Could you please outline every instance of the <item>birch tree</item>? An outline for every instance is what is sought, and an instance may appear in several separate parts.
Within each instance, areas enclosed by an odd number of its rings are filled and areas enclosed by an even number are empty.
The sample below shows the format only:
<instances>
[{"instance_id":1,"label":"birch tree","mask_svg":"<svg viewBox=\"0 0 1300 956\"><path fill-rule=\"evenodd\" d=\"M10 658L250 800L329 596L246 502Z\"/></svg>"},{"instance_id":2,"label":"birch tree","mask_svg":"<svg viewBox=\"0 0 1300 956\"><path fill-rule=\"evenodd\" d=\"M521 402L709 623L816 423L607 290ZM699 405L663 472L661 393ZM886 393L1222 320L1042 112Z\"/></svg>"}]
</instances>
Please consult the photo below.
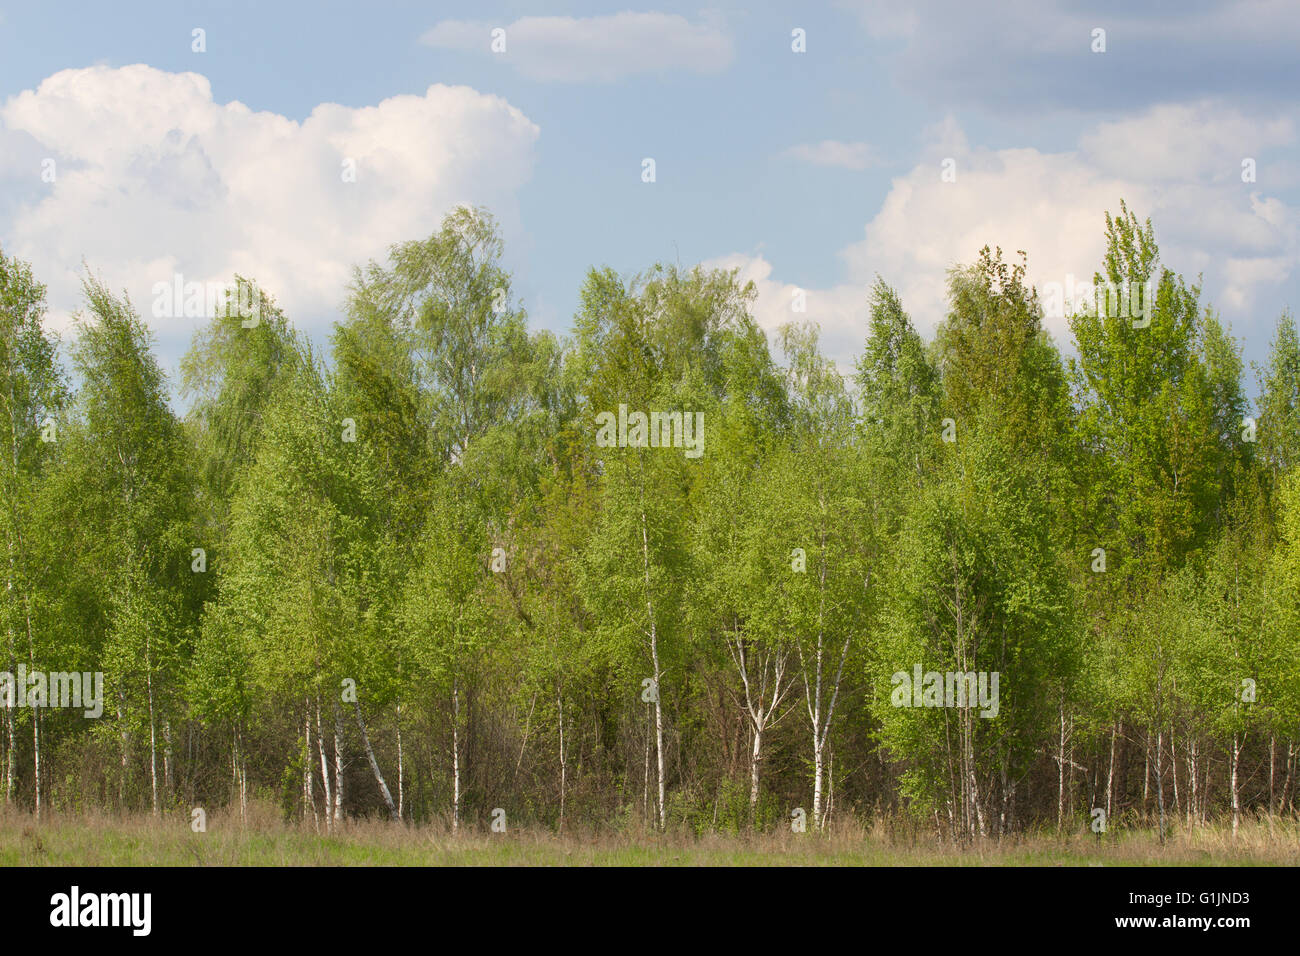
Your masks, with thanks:
<instances>
[{"instance_id":1,"label":"birch tree","mask_svg":"<svg viewBox=\"0 0 1300 956\"><path fill-rule=\"evenodd\" d=\"M0 460L0 518L7 559L4 598L4 622L8 669L13 672L24 648L27 665L36 668L37 640L33 617L34 590L39 580L32 544L40 483L51 462L65 400L65 391L55 357L55 343L42 330L45 288L36 282L28 265L0 252L0 438L5 452ZM10 700L4 708L5 804L14 800L17 745L15 702ZM35 709L31 712L33 753L33 801L38 817L41 810L41 713Z\"/></svg>"}]
</instances>

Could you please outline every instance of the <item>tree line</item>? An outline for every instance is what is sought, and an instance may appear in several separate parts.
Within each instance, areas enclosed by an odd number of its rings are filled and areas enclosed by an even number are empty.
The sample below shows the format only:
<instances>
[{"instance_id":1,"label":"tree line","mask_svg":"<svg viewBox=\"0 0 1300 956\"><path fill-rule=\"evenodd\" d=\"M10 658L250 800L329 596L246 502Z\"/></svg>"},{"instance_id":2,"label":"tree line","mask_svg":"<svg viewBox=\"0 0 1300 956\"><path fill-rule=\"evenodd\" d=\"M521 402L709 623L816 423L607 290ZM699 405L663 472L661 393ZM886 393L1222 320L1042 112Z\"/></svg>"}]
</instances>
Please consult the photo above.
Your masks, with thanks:
<instances>
[{"instance_id":1,"label":"tree line","mask_svg":"<svg viewBox=\"0 0 1300 956\"><path fill-rule=\"evenodd\" d=\"M1152 228L1126 208L1105 216L1106 253L1095 282L1152 289L1142 323L1104 306L1074 309L1069 356L1052 341L1024 265L988 248L948 274L948 314L926 343L892 288L875 282L862 352L847 378L820 350L816 325L791 321L770 342L751 314L757 292L730 272L657 265L632 279L595 267L586 275L570 335L530 330L502 263L500 231L487 211L459 207L433 233L356 269L326 353L299 332L255 280L235 277L228 304L200 330L179 369L185 414L174 411L149 328L134 305L89 273L67 352L43 326L45 291L26 263L0 253L0 486L6 565L3 605L7 668L0 746L4 802L33 810L103 808L164 814L264 800L323 832L367 814L420 824L732 830L881 819L962 840L1045 827L1188 825L1295 814L1300 681L1300 344L1291 315L1281 315L1251 403L1239 346L1192 284L1161 263ZM26 673L103 672L103 716L52 705L17 678ZM696 455L671 439L698 421Z\"/></svg>"}]
</instances>

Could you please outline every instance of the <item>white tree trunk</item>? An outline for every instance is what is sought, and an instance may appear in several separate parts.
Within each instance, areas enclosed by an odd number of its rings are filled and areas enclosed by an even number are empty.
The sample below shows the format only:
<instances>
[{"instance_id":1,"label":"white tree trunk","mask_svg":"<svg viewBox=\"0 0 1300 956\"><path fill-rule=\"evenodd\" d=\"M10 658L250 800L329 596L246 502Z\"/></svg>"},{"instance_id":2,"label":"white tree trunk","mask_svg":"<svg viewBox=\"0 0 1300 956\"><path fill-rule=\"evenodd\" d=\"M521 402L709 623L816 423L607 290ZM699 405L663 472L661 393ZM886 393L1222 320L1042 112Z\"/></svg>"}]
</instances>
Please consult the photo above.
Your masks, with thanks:
<instances>
[{"instance_id":1,"label":"white tree trunk","mask_svg":"<svg viewBox=\"0 0 1300 956\"><path fill-rule=\"evenodd\" d=\"M1240 820L1239 767L1240 749L1240 735L1234 730L1232 741L1230 776L1231 804L1232 808L1232 837L1236 839Z\"/></svg>"},{"instance_id":2,"label":"white tree trunk","mask_svg":"<svg viewBox=\"0 0 1300 956\"><path fill-rule=\"evenodd\" d=\"M1157 733L1156 750L1156 761L1155 774L1158 808L1158 820L1160 841L1163 845L1165 834L1165 810L1163 788L1163 729Z\"/></svg>"},{"instance_id":3,"label":"white tree trunk","mask_svg":"<svg viewBox=\"0 0 1300 956\"><path fill-rule=\"evenodd\" d=\"M34 760L34 776L35 816L39 821L42 807L41 796L42 781L41 777L40 732L40 708L34 706L32 710L33 722Z\"/></svg>"},{"instance_id":4,"label":"white tree trunk","mask_svg":"<svg viewBox=\"0 0 1300 956\"><path fill-rule=\"evenodd\" d=\"M391 818L395 822L400 822L401 818L386 781L379 766L367 732L362 713L358 700L353 700L355 714L366 756Z\"/></svg>"},{"instance_id":5,"label":"white tree trunk","mask_svg":"<svg viewBox=\"0 0 1300 956\"><path fill-rule=\"evenodd\" d=\"M1111 819L1112 809L1113 785L1115 764L1116 742L1119 724L1112 725L1112 732L1110 744L1105 812L1107 821Z\"/></svg>"},{"instance_id":6,"label":"white tree trunk","mask_svg":"<svg viewBox=\"0 0 1300 956\"><path fill-rule=\"evenodd\" d=\"M124 689L119 689L117 696L117 718L120 729L120 746L121 750L119 794L119 802L122 809L126 810L127 787L129 772L129 758L130 740L129 731L125 720L126 708L126 697Z\"/></svg>"},{"instance_id":7,"label":"white tree trunk","mask_svg":"<svg viewBox=\"0 0 1300 956\"><path fill-rule=\"evenodd\" d=\"M661 671L658 650L658 636L651 585L647 521L644 494L644 474L642 474L640 519L643 550L643 564L649 637L655 692L653 701L655 724L655 745L657 761L658 829L662 832L666 827L664 754L663 752L663 725Z\"/></svg>"},{"instance_id":8,"label":"white tree trunk","mask_svg":"<svg viewBox=\"0 0 1300 956\"><path fill-rule=\"evenodd\" d=\"M1173 787L1173 794L1175 806L1174 813L1175 819L1181 812L1180 794L1178 784L1176 739L1174 726L1171 722L1170 743L1170 763L1171 779Z\"/></svg>"},{"instance_id":9,"label":"white tree trunk","mask_svg":"<svg viewBox=\"0 0 1300 956\"><path fill-rule=\"evenodd\" d=\"M562 694L557 690L557 707L559 722L559 744L560 780L559 831L563 832L564 822L566 791L566 772L567 768L564 729L564 714Z\"/></svg>"},{"instance_id":10,"label":"white tree trunk","mask_svg":"<svg viewBox=\"0 0 1300 956\"><path fill-rule=\"evenodd\" d=\"M342 749L343 745L344 731L340 705L336 702L334 706L335 727L334 734L334 819L336 824L341 825L343 820L344 790L344 770Z\"/></svg>"},{"instance_id":11,"label":"white tree trunk","mask_svg":"<svg viewBox=\"0 0 1300 956\"><path fill-rule=\"evenodd\" d=\"M15 737L15 723L12 709L6 708L5 715L7 745L5 779L5 801L7 805L12 802L14 783ZM11 662L10 669L11 673L15 670L15 666Z\"/></svg>"},{"instance_id":12,"label":"white tree trunk","mask_svg":"<svg viewBox=\"0 0 1300 956\"><path fill-rule=\"evenodd\" d=\"M327 833L333 831L332 797L332 790L329 767L325 746L325 737L323 733L319 698L316 702L316 739L322 778L324 802L324 811Z\"/></svg>"},{"instance_id":13,"label":"white tree trunk","mask_svg":"<svg viewBox=\"0 0 1300 956\"><path fill-rule=\"evenodd\" d=\"M1059 705L1059 728L1058 763L1058 833L1064 830L1065 802L1066 730L1064 705L1063 700Z\"/></svg>"},{"instance_id":14,"label":"white tree trunk","mask_svg":"<svg viewBox=\"0 0 1300 956\"><path fill-rule=\"evenodd\" d=\"M852 634L845 638L826 711L822 713L824 682L825 633L823 628L825 601L826 558L825 551L826 532L823 528L820 535L819 606L819 617L813 673L811 681L802 643L796 642L805 692L805 700L812 733L812 745L814 761L813 810L814 822L818 829L822 829L823 754L830 730Z\"/></svg>"},{"instance_id":15,"label":"white tree trunk","mask_svg":"<svg viewBox=\"0 0 1300 956\"><path fill-rule=\"evenodd\" d=\"M724 636L741 681L744 694L744 708L752 734L750 807L751 821L755 818L760 788L760 770L762 758L762 742L766 728L782 718L774 716L788 690L790 682L784 680L787 656L785 650L758 651L757 674L751 675L750 653L737 621L730 636ZM772 682L770 696L768 686L769 674Z\"/></svg>"},{"instance_id":16,"label":"white tree trunk","mask_svg":"<svg viewBox=\"0 0 1300 956\"><path fill-rule=\"evenodd\" d=\"M453 818L452 825L453 833L458 832L461 788L460 783L459 738L458 728L459 718L459 707L458 684L453 678L452 760L453 770Z\"/></svg>"},{"instance_id":17,"label":"white tree trunk","mask_svg":"<svg viewBox=\"0 0 1300 956\"><path fill-rule=\"evenodd\" d=\"M401 706L399 702L396 707L396 734L398 769L398 817L404 820L404 756L403 741L401 729Z\"/></svg>"},{"instance_id":18,"label":"white tree trunk","mask_svg":"<svg viewBox=\"0 0 1300 956\"><path fill-rule=\"evenodd\" d=\"M315 832L319 833L319 817L316 806L314 792L314 774L312 770L313 755L312 750L311 716L310 701L305 704L304 731L304 761L303 765L304 811L304 817L307 812L311 813Z\"/></svg>"},{"instance_id":19,"label":"white tree trunk","mask_svg":"<svg viewBox=\"0 0 1300 956\"><path fill-rule=\"evenodd\" d=\"M813 800L813 816L815 826L820 830L822 817L821 813L822 805L823 771L823 754L819 739L814 734L814 777Z\"/></svg>"},{"instance_id":20,"label":"white tree trunk","mask_svg":"<svg viewBox=\"0 0 1300 956\"><path fill-rule=\"evenodd\" d=\"M170 719L165 719L163 723L163 738L164 742L163 759L163 797L164 803L169 801L174 788L173 783L174 762L173 757L173 746Z\"/></svg>"},{"instance_id":21,"label":"white tree trunk","mask_svg":"<svg viewBox=\"0 0 1300 956\"><path fill-rule=\"evenodd\" d=\"M159 816L156 725L150 654L148 641L146 641L146 673L149 715L151 804L153 816Z\"/></svg>"}]
</instances>

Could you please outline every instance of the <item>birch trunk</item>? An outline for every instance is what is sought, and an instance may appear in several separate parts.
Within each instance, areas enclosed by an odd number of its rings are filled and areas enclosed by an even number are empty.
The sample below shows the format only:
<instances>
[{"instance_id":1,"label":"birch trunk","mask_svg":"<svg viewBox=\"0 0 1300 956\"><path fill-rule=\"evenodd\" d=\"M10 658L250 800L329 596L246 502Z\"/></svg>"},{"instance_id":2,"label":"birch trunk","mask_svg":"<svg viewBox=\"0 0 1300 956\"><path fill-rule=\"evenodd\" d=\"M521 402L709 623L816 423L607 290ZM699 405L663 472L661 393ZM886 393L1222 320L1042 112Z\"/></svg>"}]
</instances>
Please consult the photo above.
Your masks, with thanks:
<instances>
[{"instance_id":1,"label":"birch trunk","mask_svg":"<svg viewBox=\"0 0 1300 956\"><path fill-rule=\"evenodd\" d=\"M1171 724L1170 741L1170 764L1171 778L1173 786L1173 793L1175 805L1174 810L1174 814L1175 818L1181 814L1181 806L1177 772L1177 754L1175 733L1173 724Z\"/></svg>"},{"instance_id":2,"label":"birch trunk","mask_svg":"<svg viewBox=\"0 0 1300 956\"><path fill-rule=\"evenodd\" d=\"M396 707L396 734L398 769L398 817L404 820L404 758L403 741L401 729L401 706L399 702Z\"/></svg>"},{"instance_id":3,"label":"birch trunk","mask_svg":"<svg viewBox=\"0 0 1300 956\"><path fill-rule=\"evenodd\" d=\"M1160 841L1163 846L1165 834L1165 810L1163 788L1162 760L1163 748L1163 729L1157 733L1156 752L1156 763L1155 774L1157 794L1159 831Z\"/></svg>"},{"instance_id":4,"label":"birch trunk","mask_svg":"<svg viewBox=\"0 0 1300 956\"><path fill-rule=\"evenodd\" d=\"M790 682L784 680L787 656L783 650L759 651L756 675L751 675L750 655L746 640L741 634L738 622L733 622L733 630L726 642L740 677L744 694L744 708L752 733L750 806L751 822L755 817L760 789L760 773L763 737L788 689ZM772 681L769 695L769 675ZM752 677L758 681L755 688Z\"/></svg>"},{"instance_id":5,"label":"birch trunk","mask_svg":"<svg viewBox=\"0 0 1300 956\"><path fill-rule=\"evenodd\" d=\"M1293 778L1295 748L1292 740L1288 739L1287 744L1287 766L1286 775L1282 789L1282 794L1280 804L1284 811L1290 804L1290 800Z\"/></svg>"},{"instance_id":6,"label":"birch trunk","mask_svg":"<svg viewBox=\"0 0 1300 956\"><path fill-rule=\"evenodd\" d=\"M119 803L122 808L126 810L127 792L127 785L129 774L129 749L130 739L125 718L126 697L124 690L118 689L117 716L121 728L120 737L121 756L120 763Z\"/></svg>"},{"instance_id":7,"label":"birch trunk","mask_svg":"<svg viewBox=\"0 0 1300 956\"><path fill-rule=\"evenodd\" d=\"M564 732L564 715L562 694L557 691L557 706L559 722L559 744L560 780L559 831L563 833L566 793L566 756Z\"/></svg>"},{"instance_id":8,"label":"birch trunk","mask_svg":"<svg viewBox=\"0 0 1300 956\"><path fill-rule=\"evenodd\" d=\"M454 677L453 682L452 713L452 757L453 779L453 814L452 827L453 833L457 833L459 826L460 792L459 735L458 729L459 717L459 706L458 683Z\"/></svg>"},{"instance_id":9,"label":"birch trunk","mask_svg":"<svg viewBox=\"0 0 1300 956\"><path fill-rule=\"evenodd\" d=\"M334 753L334 818L336 825L341 825L343 818L344 792L344 772L342 751L344 732L340 705L335 701L334 708L335 725L333 745Z\"/></svg>"},{"instance_id":10,"label":"birch trunk","mask_svg":"<svg viewBox=\"0 0 1300 956\"><path fill-rule=\"evenodd\" d=\"M1105 812L1107 821L1111 819L1112 811L1113 787L1115 764L1116 741L1119 726L1118 722L1113 725L1110 745Z\"/></svg>"},{"instance_id":11,"label":"birch trunk","mask_svg":"<svg viewBox=\"0 0 1300 956\"><path fill-rule=\"evenodd\" d=\"M1058 754L1058 833L1064 830L1065 802L1065 760L1066 732L1064 706L1063 700L1059 705L1059 731Z\"/></svg>"},{"instance_id":12,"label":"birch trunk","mask_svg":"<svg viewBox=\"0 0 1300 956\"><path fill-rule=\"evenodd\" d=\"M41 785L40 732L40 708L34 706L32 710L33 722L34 762L34 782L35 812L36 820L40 820L42 807L41 798Z\"/></svg>"},{"instance_id":13,"label":"birch trunk","mask_svg":"<svg viewBox=\"0 0 1300 956\"><path fill-rule=\"evenodd\" d=\"M845 638L826 711L823 717L822 708L824 689L825 638L824 623L827 560L825 552L826 533L823 527L820 532L819 607L815 657L811 682L802 642L797 642L799 657L805 692L805 700L811 728L814 769L813 794L813 815L815 824L820 830L823 822L822 803L824 766L823 755L832 722L845 663L850 645L851 635Z\"/></svg>"},{"instance_id":14,"label":"birch trunk","mask_svg":"<svg viewBox=\"0 0 1300 956\"><path fill-rule=\"evenodd\" d=\"M42 784L41 759L40 707L33 707L33 746L35 814L37 819L40 819L42 806L41 797ZM30 608L30 604L24 600L27 637L29 648L29 658L31 670L36 671L34 641Z\"/></svg>"},{"instance_id":15,"label":"birch trunk","mask_svg":"<svg viewBox=\"0 0 1300 956\"><path fill-rule=\"evenodd\" d=\"M823 762L822 749L814 739L814 780L813 801L814 823L817 828L821 829L821 817L823 774Z\"/></svg>"},{"instance_id":16,"label":"birch trunk","mask_svg":"<svg viewBox=\"0 0 1300 956\"><path fill-rule=\"evenodd\" d=\"M232 800L238 800L240 789L238 768L239 758L239 746L238 731L237 726L232 729L230 759L232 794Z\"/></svg>"},{"instance_id":17,"label":"birch trunk","mask_svg":"<svg viewBox=\"0 0 1300 956\"><path fill-rule=\"evenodd\" d=\"M1143 788L1142 809L1144 819L1149 819L1148 814L1150 780L1151 744L1149 730L1145 733L1144 760L1144 771Z\"/></svg>"},{"instance_id":18,"label":"birch trunk","mask_svg":"<svg viewBox=\"0 0 1300 956\"><path fill-rule=\"evenodd\" d=\"M155 817L159 815L157 756L156 725L152 676L151 652L150 641L146 638L146 676L149 716L151 804L152 812Z\"/></svg>"},{"instance_id":19,"label":"birch trunk","mask_svg":"<svg viewBox=\"0 0 1300 956\"><path fill-rule=\"evenodd\" d=\"M642 542L644 581L646 593L646 605L655 692L653 702L655 726L655 742L657 769L658 819L658 830L666 830L665 779L663 743L663 725L661 671L658 649L658 635L651 583L644 481L644 469L642 460L641 485L640 522Z\"/></svg>"},{"instance_id":20,"label":"birch trunk","mask_svg":"<svg viewBox=\"0 0 1300 956\"><path fill-rule=\"evenodd\" d=\"M647 709L647 717L646 730L644 738L643 794L643 819L648 821L650 817L650 762L652 714L648 704Z\"/></svg>"},{"instance_id":21,"label":"birch trunk","mask_svg":"<svg viewBox=\"0 0 1300 956\"><path fill-rule=\"evenodd\" d=\"M14 708L17 704L18 688L14 686L13 697L6 706L4 718L7 742L5 776L5 805L12 803L14 791L16 746ZM8 631L9 673L16 673L15 633L11 622ZM13 585L11 569L11 576L7 586L8 591L12 594ZM13 561L11 552L11 567Z\"/></svg>"},{"instance_id":22,"label":"birch trunk","mask_svg":"<svg viewBox=\"0 0 1300 956\"><path fill-rule=\"evenodd\" d=\"M325 736L323 732L320 703L317 697L315 714L316 720L316 738L322 781L324 804L324 812L327 833L333 832L332 797L332 789L329 769L329 765L325 748Z\"/></svg>"},{"instance_id":23,"label":"birch trunk","mask_svg":"<svg viewBox=\"0 0 1300 956\"><path fill-rule=\"evenodd\" d=\"M7 739L5 803L11 804L14 790L15 724L12 707L17 703L16 699L10 701L5 713ZM12 366L8 369L11 453L15 480L19 462L18 449L17 423L14 419L15 400L14 395L14 375ZM6 590L12 608L16 573L15 543L11 535L8 542L9 571L6 583ZM10 665L9 669L11 674L16 670L15 637L13 621L10 617L7 632ZM12 349L6 349L7 353L12 354ZM16 687L14 693L16 698L18 691ZM39 784L37 788L39 805Z\"/></svg>"},{"instance_id":24,"label":"birch trunk","mask_svg":"<svg viewBox=\"0 0 1300 956\"><path fill-rule=\"evenodd\" d=\"M1235 840L1237 836L1240 819L1239 771L1240 745L1240 735L1234 730L1232 741L1230 772L1230 782L1232 817L1232 835Z\"/></svg>"},{"instance_id":25,"label":"birch trunk","mask_svg":"<svg viewBox=\"0 0 1300 956\"><path fill-rule=\"evenodd\" d=\"M304 816L309 809L312 816L314 831L319 833L319 818L315 801L314 790L314 774L312 768L313 757L312 748L312 727L310 701L305 703L304 732L304 771L303 776L305 809Z\"/></svg>"},{"instance_id":26,"label":"birch trunk","mask_svg":"<svg viewBox=\"0 0 1300 956\"><path fill-rule=\"evenodd\" d=\"M5 779L5 802L7 806L12 802L14 786L15 727L12 708L6 707L5 712L5 719L7 743ZM10 670L11 674L16 670L16 666L11 661Z\"/></svg>"},{"instance_id":27,"label":"birch trunk","mask_svg":"<svg viewBox=\"0 0 1300 956\"><path fill-rule=\"evenodd\" d=\"M354 710L364 749L373 774L389 812L391 819L395 822L400 822L401 818L388 786L379 766L367 732L359 702L354 700Z\"/></svg>"},{"instance_id":28,"label":"birch trunk","mask_svg":"<svg viewBox=\"0 0 1300 956\"><path fill-rule=\"evenodd\" d=\"M173 747L170 720L163 720L163 738L164 742L163 759L163 800L165 805L169 800L173 791Z\"/></svg>"}]
</instances>

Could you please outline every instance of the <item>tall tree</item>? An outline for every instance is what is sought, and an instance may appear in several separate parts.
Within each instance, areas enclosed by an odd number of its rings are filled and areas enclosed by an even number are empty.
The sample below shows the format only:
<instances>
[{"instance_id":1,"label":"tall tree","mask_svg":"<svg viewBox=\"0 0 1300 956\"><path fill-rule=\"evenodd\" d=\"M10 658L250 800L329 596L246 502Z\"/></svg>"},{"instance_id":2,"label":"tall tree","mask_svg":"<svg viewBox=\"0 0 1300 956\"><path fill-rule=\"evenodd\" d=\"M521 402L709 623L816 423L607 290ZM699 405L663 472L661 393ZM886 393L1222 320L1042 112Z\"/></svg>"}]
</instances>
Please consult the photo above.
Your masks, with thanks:
<instances>
[{"instance_id":1,"label":"tall tree","mask_svg":"<svg viewBox=\"0 0 1300 956\"><path fill-rule=\"evenodd\" d=\"M42 329L46 289L34 279L29 265L0 252L0 438L4 453L0 458L0 519L7 558L4 599L4 622L8 666L12 673L24 644L28 666L36 669L37 639L33 622L33 604L41 601L34 592L39 580L39 568L33 552L38 491L56 444L66 394L55 354L56 343ZM5 803L14 798L17 751L15 701L10 699L4 706ZM41 810L41 725L39 709L31 712L33 741L34 805L38 817Z\"/></svg>"}]
</instances>

